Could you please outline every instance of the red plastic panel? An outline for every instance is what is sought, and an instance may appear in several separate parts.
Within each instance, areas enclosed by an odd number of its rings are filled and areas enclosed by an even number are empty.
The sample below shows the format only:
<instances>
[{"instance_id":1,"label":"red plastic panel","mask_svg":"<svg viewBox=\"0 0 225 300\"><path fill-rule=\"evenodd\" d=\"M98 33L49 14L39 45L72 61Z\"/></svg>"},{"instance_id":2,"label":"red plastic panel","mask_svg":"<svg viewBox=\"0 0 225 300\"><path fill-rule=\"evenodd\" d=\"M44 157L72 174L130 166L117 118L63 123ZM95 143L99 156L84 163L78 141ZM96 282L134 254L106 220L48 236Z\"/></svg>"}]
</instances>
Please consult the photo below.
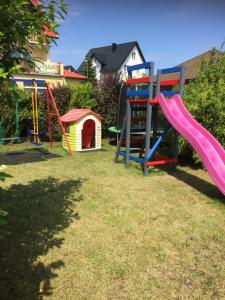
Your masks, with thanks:
<instances>
[{"instance_id":1,"label":"red plastic panel","mask_svg":"<svg viewBox=\"0 0 225 300\"><path fill-rule=\"evenodd\" d=\"M146 104L148 100L149 99L133 99L129 101L131 102L129 103L138 104Z\"/></svg>"},{"instance_id":2,"label":"red plastic panel","mask_svg":"<svg viewBox=\"0 0 225 300\"><path fill-rule=\"evenodd\" d=\"M137 78L129 79L125 82L128 84L144 83L150 83L150 78L148 75L147 77Z\"/></svg>"},{"instance_id":3,"label":"red plastic panel","mask_svg":"<svg viewBox=\"0 0 225 300\"><path fill-rule=\"evenodd\" d=\"M156 99L152 99L151 101L150 99L150 104L158 104L160 102Z\"/></svg>"},{"instance_id":4,"label":"red plastic panel","mask_svg":"<svg viewBox=\"0 0 225 300\"><path fill-rule=\"evenodd\" d=\"M160 81L160 86L166 86L175 85L179 84L179 80L162 80L164 81Z\"/></svg>"},{"instance_id":5,"label":"red plastic panel","mask_svg":"<svg viewBox=\"0 0 225 300\"><path fill-rule=\"evenodd\" d=\"M89 148L91 147L91 143L93 136L95 133L95 122L93 120L89 119L90 120L85 121L83 125L82 134L82 148Z\"/></svg>"},{"instance_id":6,"label":"red plastic panel","mask_svg":"<svg viewBox=\"0 0 225 300\"><path fill-rule=\"evenodd\" d=\"M161 160L148 162L145 164L148 166L153 166L166 164L173 163L178 163L178 160L176 159L165 159Z\"/></svg>"}]
</instances>

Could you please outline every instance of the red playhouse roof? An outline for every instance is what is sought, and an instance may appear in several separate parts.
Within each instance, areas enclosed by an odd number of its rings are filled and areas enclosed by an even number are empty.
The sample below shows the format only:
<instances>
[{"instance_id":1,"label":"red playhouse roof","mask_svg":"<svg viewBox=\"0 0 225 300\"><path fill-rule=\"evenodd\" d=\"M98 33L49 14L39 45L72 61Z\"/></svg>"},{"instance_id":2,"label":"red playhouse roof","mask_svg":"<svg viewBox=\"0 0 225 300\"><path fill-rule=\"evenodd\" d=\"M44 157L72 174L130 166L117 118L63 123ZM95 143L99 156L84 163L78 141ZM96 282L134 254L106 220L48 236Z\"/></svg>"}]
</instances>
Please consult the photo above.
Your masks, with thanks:
<instances>
[{"instance_id":1,"label":"red playhouse roof","mask_svg":"<svg viewBox=\"0 0 225 300\"><path fill-rule=\"evenodd\" d=\"M85 79L87 79L87 76L82 75L78 73L69 71L70 70L64 70L64 77L69 78Z\"/></svg>"},{"instance_id":2,"label":"red playhouse roof","mask_svg":"<svg viewBox=\"0 0 225 300\"><path fill-rule=\"evenodd\" d=\"M101 116L94 112L89 109L74 109L72 110L61 117L61 121L65 123L76 122L80 120L87 115L90 114L94 115L95 117L101 121L103 118Z\"/></svg>"}]
</instances>

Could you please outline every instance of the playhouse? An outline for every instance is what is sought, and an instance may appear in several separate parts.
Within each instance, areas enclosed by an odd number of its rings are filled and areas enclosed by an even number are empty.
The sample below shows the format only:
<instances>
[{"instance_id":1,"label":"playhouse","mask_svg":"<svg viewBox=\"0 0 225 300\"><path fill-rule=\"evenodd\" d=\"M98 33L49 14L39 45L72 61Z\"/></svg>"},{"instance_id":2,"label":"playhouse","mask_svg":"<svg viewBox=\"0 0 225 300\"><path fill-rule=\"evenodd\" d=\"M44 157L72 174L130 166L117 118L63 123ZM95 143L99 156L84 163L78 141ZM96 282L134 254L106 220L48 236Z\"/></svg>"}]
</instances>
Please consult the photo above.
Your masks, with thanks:
<instances>
[{"instance_id":1,"label":"playhouse","mask_svg":"<svg viewBox=\"0 0 225 300\"><path fill-rule=\"evenodd\" d=\"M61 117L61 120L64 126L69 143L72 151L79 151L94 150L101 149L101 125L102 117L89 109L74 109ZM63 148L68 149L66 141L63 136Z\"/></svg>"}]
</instances>

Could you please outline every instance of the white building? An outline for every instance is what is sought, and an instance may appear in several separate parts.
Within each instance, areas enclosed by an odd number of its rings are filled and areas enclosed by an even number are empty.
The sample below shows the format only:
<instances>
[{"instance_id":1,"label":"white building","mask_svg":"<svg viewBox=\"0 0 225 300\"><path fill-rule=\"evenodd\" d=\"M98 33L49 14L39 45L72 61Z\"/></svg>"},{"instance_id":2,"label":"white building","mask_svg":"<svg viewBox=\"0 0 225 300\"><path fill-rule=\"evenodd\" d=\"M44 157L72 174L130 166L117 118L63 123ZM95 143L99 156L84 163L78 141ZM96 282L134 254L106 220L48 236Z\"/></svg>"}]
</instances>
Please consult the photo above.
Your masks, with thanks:
<instances>
[{"instance_id":1,"label":"white building","mask_svg":"<svg viewBox=\"0 0 225 300\"><path fill-rule=\"evenodd\" d=\"M134 42L125 43L121 44L112 43L112 45L108 46L90 49L86 56L84 60L78 69L78 72L84 72L87 67L86 60L91 57L93 66L96 68L96 76L97 80L100 80L102 75L108 73L117 73L121 74L122 78L124 80L128 77L127 70L127 66L129 66L144 63L145 59L141 50L138 44L135 40ZM143 69L143 71L136 71L132 73L133 77L138 77L142 76L142 73L145 74Z\"/></svg>"}]
</instances>

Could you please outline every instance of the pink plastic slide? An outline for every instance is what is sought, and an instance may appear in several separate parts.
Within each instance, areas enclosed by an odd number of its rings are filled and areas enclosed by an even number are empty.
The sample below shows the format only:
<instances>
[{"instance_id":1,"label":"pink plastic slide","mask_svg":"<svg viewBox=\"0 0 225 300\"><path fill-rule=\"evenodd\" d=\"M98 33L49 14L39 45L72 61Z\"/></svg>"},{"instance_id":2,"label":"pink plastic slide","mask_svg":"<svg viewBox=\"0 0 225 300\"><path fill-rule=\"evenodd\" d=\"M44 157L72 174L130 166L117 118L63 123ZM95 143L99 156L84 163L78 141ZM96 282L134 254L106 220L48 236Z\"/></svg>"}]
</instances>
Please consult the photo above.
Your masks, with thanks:
<instances>
[{"instance_id":1,"label":"pink plastic slide","mask_svg":"<svg viewBox=\"0 0 225 300\"><path fill-rule=\"evenodd\" d=\"M170 99L165 99L161 93L157 98L164 114L170 123L180 134L184 136L197 152L204 164L209 174L216 184L222 193L225 195L225 151L218 141L203 127L196 121L188 111L185 106L180 96L176 95Z\"/></svg>"}]
</instances>

